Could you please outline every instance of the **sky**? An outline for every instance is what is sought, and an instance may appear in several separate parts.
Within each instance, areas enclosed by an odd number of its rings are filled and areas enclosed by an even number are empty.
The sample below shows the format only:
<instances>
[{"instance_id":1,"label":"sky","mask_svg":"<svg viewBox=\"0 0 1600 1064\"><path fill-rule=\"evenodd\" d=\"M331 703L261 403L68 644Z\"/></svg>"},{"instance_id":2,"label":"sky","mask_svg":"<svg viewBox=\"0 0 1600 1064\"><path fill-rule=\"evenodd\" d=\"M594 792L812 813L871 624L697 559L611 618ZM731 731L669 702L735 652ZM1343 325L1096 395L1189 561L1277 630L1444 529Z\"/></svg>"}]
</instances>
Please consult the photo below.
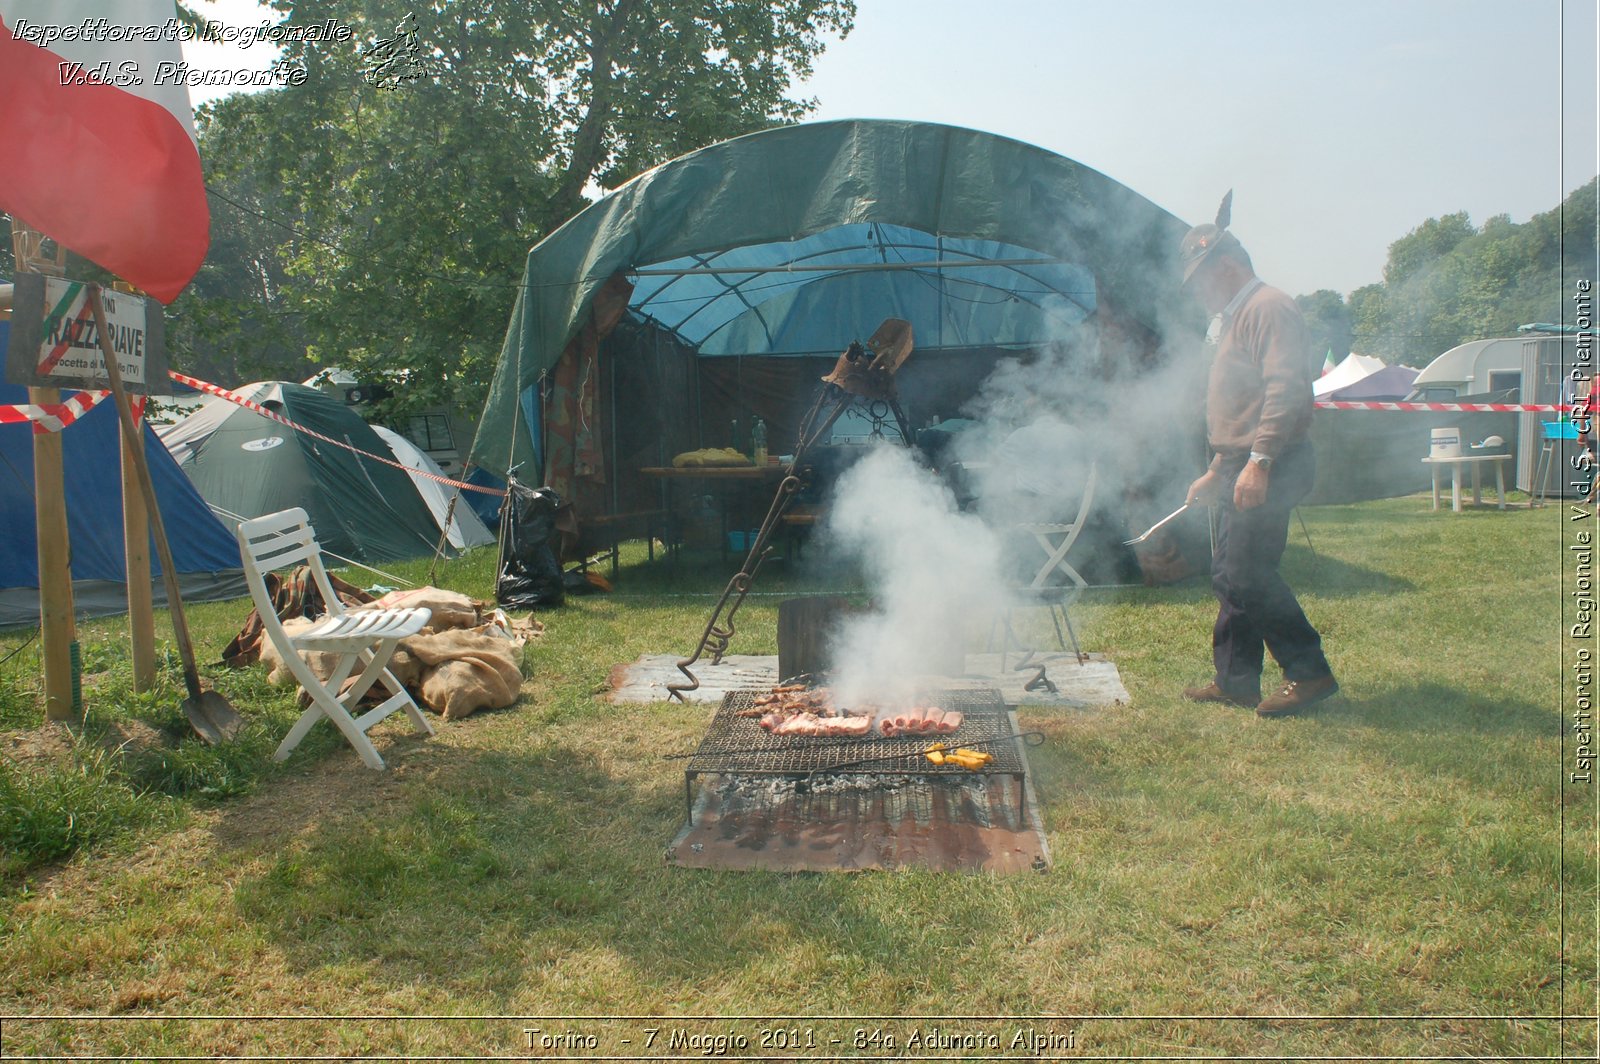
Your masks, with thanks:
<instances>
[{"instance_id":1,"label":"sky","mask_svg":"<svg viewBox=\"0 0 1600 1064\"><path fill-rule=\"evenodd\" d=\"M1500 213L1519 223L1554 206L1597 174L1597 0L1349 0L1332 3L1254 0L859 0L855 30L843 41L833 40L795 95L816 99L815 119L897 118L967 126L1023 140L1098 169L1191 224L1213 220L1223 192L1234 189L1233 227L1265 279L1294 294L1329 289L1345 293L1380 280L1389 245L1428 218L1465 210L1475 226ZM266 47L185 46L196 67L264 65L272 58ZM229 23L258 23L263 16L253 0L200 0L201 11Z\"/></svg>"}]
</instances>

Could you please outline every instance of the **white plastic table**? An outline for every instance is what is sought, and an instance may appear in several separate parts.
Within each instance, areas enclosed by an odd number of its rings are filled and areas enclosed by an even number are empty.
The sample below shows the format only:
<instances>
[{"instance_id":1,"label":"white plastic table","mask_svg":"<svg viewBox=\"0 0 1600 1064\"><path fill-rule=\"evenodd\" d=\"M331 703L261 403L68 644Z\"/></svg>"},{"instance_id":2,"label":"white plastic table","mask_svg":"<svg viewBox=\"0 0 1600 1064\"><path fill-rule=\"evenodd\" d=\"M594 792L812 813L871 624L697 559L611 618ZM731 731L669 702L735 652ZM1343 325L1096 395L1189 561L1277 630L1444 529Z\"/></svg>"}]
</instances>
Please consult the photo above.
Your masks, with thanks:
<instances>
[{"instance_id":1,"label":"white plastic table","mask_svg":"<svg viewBox=\"0 0 1600 1064\"><path fill-rule=\"evenodd\" d=\"M1452 457L1426 457L1421 460L1430 466L1432 489L1432 510L1437 511L1440 507L1440 482L1441 466L1451 465L1452 511L1462 513L1461 484L1462 467L1468 464L1471 468L1474 506L1481 504L1480 465L1486 462L1494 462L1499 509L1505 510L1504 471L1504 462L1511 458L1511 454L1489 454L1485 455L1464 455Z\"/></svg>"}]
</instances>

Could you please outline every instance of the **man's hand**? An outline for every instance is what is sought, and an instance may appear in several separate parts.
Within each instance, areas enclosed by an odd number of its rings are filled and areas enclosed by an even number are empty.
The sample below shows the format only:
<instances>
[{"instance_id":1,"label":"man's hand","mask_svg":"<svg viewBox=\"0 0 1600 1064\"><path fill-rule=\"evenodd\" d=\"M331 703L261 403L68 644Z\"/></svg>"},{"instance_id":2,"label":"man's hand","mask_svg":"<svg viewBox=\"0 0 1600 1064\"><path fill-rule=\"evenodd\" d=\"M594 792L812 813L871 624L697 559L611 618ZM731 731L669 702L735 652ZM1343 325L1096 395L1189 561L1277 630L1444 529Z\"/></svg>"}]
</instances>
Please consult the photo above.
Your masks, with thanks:
<instances>
[{"instance_id":1,"label":"man's hand","mask_svg":"<svg viewBox=\"0 0 1600 1064\"><path fill-rule=\"evenodd\" d=\"M1216 503L1221 493L1222 479L1218 473L1210 469L1190 485L1186 498L1186 505L1200 505L1209 507Z\"/></svg>"},{"instance_id":2,"label":"man's hand","mask_svg":"<svg viewBox=\"0 0 1600 1064\"><path fill-rule=\"evenodd\" d=\"M1237 510L1244 511L1258 507L1265 501L1269 480L1269 470L1255 462L1247 462L1236 481L1234 491L1234 505Z\"/></svg>"}]
</instances>

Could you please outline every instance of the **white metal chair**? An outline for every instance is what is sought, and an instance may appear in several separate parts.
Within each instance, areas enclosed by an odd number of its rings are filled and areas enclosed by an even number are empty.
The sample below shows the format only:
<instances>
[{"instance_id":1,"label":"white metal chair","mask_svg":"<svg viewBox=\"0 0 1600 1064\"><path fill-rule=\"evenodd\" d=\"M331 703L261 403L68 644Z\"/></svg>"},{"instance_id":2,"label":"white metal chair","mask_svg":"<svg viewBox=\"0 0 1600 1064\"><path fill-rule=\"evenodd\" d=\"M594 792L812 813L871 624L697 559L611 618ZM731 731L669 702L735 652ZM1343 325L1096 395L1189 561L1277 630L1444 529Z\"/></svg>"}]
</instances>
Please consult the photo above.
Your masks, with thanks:
<instances>
[{"instance_id":1,"label":"white metal chair","mask_svg":"<svg viewBox=\"0 0 1600 1064\"><path fill-rule=\"evenodd\" d=\"M1006 647L1014 645L1022 648L1011 623L1011 612L1018 606L1044 605L1048 608L1060 649L1067 649L1062 626L1071 640L1074 654L1080 662L1085 659L1071 624L1068 612L1088 583L1067 560L1068 554L1085 526L1093 501L1097 480L1097 466L1092 465L1084 482L1077 512L1070 522L1040 523L1023 523L1015 526L1021 531L1032 535L1045 556L1029 583L1012 591L1012 601L1001 618L1005 639L1002 643L1002 670L1005 666ZM1067 584L1051 582L1057 572L1067 579Z\"/></svg>"},{"instance_id":2,"label":"white metal chair","mask_svg":"<svg viewBox=\"0 0 1600 1064\"><path fill-rule=\"evenodd\" d=\"M368 767L382 770L385 765L366 732L398 710L404 710L418 734L432 735L435 731L387 666L400 640L421 630L432 617L428 608L375 609L346 612L327 575L314 532L303 509L295 508L240 523L237 532L247 582L266 634L312 702L274 753L275 760L285 760L320 718L325 717L344 735ZM306 630L287 634L275 611L264 579L267 572L302 563L308 564L329 613ZM301 651L339 654L337 665L327 680L321 680L301 655ZM351 715L370 688L380 680L391 694L381 704L357 716ZM363 669L353 682L344 686L358 663Z\"/></svg>"}]
</instances>

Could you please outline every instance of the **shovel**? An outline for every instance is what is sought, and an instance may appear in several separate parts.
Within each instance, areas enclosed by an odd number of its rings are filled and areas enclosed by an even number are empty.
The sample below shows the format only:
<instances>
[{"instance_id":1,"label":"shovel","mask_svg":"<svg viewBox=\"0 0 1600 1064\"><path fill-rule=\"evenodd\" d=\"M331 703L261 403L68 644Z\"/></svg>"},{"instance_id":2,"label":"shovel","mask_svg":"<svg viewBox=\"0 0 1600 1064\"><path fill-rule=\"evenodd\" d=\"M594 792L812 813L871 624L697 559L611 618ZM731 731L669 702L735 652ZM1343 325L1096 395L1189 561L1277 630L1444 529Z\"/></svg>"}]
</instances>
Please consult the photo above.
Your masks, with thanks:
<instances>
[{"instance_id":1,"label":"shovel","mask_svg":"<svg viewBox=\"0 0 1600 1064\"><path fill-rule=\"evenodd\" d=\"M180 651L188 697L181 705L191 725L204 741L213 745L234 739L244 722L228 701L218 692L201 690L194 654L181 601L177 575L146 460L142 439L134 423L117 361L109 340L109 333L98 285L89 285L88 296L95 318L98 339L126 444L132 457L141 491L144 498L165 584L174 633Z\"/></svg>"},{"instance_id":2,"label":"shovel","mask_svg":"<svg viewBox=\"0 0 1600 1064\"><path fill-rule=\"evenodd\" d=\"M1132 546L1144 543L1154 534L1184 513L1190 508L1190 504L1186 503L1170 514L1158 521L1142 534L1135 538L1123 541L1123 546Z\"/></svg>"}]
</instances>

